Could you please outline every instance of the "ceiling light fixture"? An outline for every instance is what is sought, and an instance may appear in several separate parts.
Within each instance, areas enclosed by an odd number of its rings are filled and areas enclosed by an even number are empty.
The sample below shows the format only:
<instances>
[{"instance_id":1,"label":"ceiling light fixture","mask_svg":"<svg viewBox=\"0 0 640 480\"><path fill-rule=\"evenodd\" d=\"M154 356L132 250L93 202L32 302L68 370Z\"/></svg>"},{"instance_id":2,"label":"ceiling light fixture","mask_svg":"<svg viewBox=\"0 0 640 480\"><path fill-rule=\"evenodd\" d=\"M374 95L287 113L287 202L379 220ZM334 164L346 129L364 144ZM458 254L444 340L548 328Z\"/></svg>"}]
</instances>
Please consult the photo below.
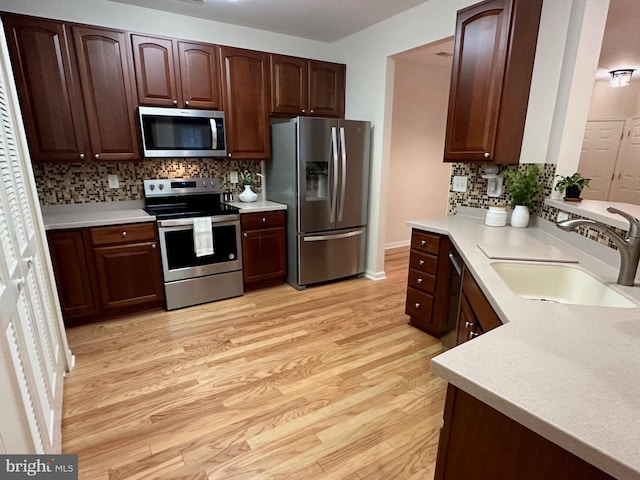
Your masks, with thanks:
<instances>
[{"instance_id":1,"label":"ceiling light fixture","mask_svg":"<svg viewBox=\"0 0 640 480\"><path fill-rule=\"evenodd\" d=\"M612 76L611 77L609 85L613 87L621 87L629 85L632 75L634 71L633 69L619 69L617 70L613 70L608 73Z\"/></svg>"}]
</instances>

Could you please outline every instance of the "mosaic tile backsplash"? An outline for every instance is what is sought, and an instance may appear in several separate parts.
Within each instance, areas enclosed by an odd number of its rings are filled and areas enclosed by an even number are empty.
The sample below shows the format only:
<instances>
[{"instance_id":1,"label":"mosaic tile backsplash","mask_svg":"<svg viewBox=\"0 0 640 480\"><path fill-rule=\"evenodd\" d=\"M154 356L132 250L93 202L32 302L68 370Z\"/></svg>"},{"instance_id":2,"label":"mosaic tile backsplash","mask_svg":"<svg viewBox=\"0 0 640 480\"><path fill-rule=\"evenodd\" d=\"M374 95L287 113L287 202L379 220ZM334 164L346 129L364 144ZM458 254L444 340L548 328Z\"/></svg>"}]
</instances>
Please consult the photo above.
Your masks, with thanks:
<instances>
[{"instance_id":1,"label":"mosaic tile backsplash","mask_svg":"<svg viewBox=\"0 0 640 480\"><path fill-rule=\"evenodd\" d=\"M137 200L143 199L143 180L158 178L162 179L183 178L219 177L223 191L233 191L238 195L244 188L239 184L234 185L229 182L229 171L242 172L246 170L255 173L260 173L260 163L255 161L244 161L205 159L154 159L137 162L118 162L67 164L61 163L34 164L33 168L38 192L39 200L42 205L50 205ZM119 188L111 189L108 185L108 177L111 173L119 176ZM257 194L261 189L259 183L252 188Z\"/></svg>"},{"instance_id":2,"label":"mosaic tile backsplash","mask_svg":"<svg viewBox=\"0 0 640 480\"><path fill-rule=\"evenodd\" d=\"M499 197L488 197L487 192L487 180L481 177L484 164L475 164L459 163L452 165L452 171L449 190L449 196L448 215L454 215L461 206L486 209L490 206L497 205L509 206L511 199L506 191ZM535 201L530 213L552 222L556 221L559 210L544 204L544 199L550 196L552 191L556 168L556 164L538 164L540 171L540 179L543 184L544 195ZM587 227L579 227L576 232L590 239L614 249L618 249L607 237L597 230ZM463 193L452 191L453 176L468 176L467 192ZM517 169L524 170L527 164L505 165L499 166L499 173L507 169ZM571 213L569 218L583 218ZM624 237L625 232L617 230L620 235Z\"/></svg>"}]
</instances>

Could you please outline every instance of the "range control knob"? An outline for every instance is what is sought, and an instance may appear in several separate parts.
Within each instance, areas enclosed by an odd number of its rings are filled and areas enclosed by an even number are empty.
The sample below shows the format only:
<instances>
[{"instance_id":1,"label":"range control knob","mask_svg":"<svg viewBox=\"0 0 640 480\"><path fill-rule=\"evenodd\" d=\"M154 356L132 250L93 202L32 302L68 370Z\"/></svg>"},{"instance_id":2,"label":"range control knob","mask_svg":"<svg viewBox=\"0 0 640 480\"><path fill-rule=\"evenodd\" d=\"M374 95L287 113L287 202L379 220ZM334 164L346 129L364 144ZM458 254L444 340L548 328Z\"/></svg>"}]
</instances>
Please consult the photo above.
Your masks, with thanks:
<instances>
[{"instance_id":1,"label":"range control knob","mask_svg":"<svg viewBox=\"0 0 640 480\"><path fill-rule=\"evenodd\" d=\"M203 188L206 188L207 187L207 183L208 182L204 181L201 183L203 184Z\"/></svg>"},{"instance_id":2,"label":"range control knob","mask_svg":"<svg viewBox=\"0 0 640 480\"><path fill-rule=\"evenodd\" d=\"M158 188L161 190L165 189L164 188L164 184L159 184Z\"/></svg>"},{"instance_id":3,"label":"range control knob","mask_svg":"<svg viewBox=\"0 0 640 480\"><path fill-rule=\"evenodd\" d=\"M214 181L210 181L211 188L212 187L214 187L215 183Z\"/></svg>"},{"instance_id":4,"label":"range control knob","mask_svg":"<svg viewBox=\"0 0 640 480\"><path fill-rule=\"evenodd\" d=\"M155 185L154 184L150 184L149 187L149 189L153 191L155 189Z\"/></svg>"}]
</instances>

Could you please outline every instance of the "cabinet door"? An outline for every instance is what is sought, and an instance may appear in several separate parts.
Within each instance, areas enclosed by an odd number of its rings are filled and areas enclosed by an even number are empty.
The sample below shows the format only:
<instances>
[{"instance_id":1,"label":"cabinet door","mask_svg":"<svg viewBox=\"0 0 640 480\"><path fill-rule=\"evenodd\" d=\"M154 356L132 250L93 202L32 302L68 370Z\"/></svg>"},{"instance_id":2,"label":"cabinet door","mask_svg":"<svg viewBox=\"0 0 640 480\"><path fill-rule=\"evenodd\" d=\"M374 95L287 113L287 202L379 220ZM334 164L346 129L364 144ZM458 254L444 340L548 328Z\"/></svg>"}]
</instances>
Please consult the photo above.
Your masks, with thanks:
<instances>
[{"instance_id":1,"label":"cabinet door","mask_svg":"<svg viewBox=\"0 0 640 480\"><path fill-rule=\"evenodd\" d=\"M345 65L311 60L309 62L309 114L322 117L327 117L344 118L345 88Z\"/></svg>"},{"instance_id":2,"label":"cabinet door","mask_svg":"<svg viewBox=\"0 0 640 480\"><path fill-rule=\"evenodd\" d=\"M174 60L174 42L170 39L143 36L133 34L131 38L138 98L140 104L160 106L183 106L178 96L179 89L177 78L176 66Z\"/></svg>"},{"instance_id":3,"label":"cabinet door","mask_svg":"<svg viewBox=\"0 0 640 480\"><path fill-rule=\"evenodd\" d=\"M255 283L263 283L267 281L283 282L286 275L286 235L285 228L281 227L246 231L242 234L243 261L243 276L245 285L249 286Z\"/></svg>"},{"instance_id":4,"label":"cabinet door","mask_svg":"<svg viewBox=\"0 0 640 480\"><path fill-rule=\"evenodd\" d=\"M510 0L491 0L458 12L456 28L454 53L445 145L445 160L450 161L493 161L496 136L509 33L510 13Z\"/></svg>"},{"instance_id":5,"label":"cabinet door","mask_svg":"<svg viewBox=\"0 0 640 480\"><path fill-rule=\"evenodd\" d=\"M219 59L219 47L215 45L184 42L178 42L178 51L180 70L182 101L184 107L218 110L222 109L220 86L221 81Z\"/></svg>"},{"instance_id":6,"label":"cabinet door","mask_svg":"<svg viewBox=\"0 0 640 480\"><path fill-rule=\"evenodd\" d=\"M227 146L228 156L235 159L266 159L270 157L269 95L269 58L267 53L228 47L221 47L225 112L227 128Z\"/></svg>"},{"instance_id":7,"label":"cabinet door","mask_svg":"<svg viewBox=\"0 0 640 480\"><path fill-rule=\"evenodd\" d=\"M101 301L103 309L107 312L145 304L152 306L162 304L164 297L160 260L156 242L139 243L100 247L95 247L93 251Z\"/></svg>"},{"instance_id":8,"label":"cabinet door","mask_svg":"<svg viewBox=\"0 0 640 480\"><path fill-rule=\"evenodd\" d=\"M295 116L308 114L308 92L309 88L308 75L308 61L302 58L271 54L270 59L271 85L271 113L276 114L293 115Z\"/></svg>"},{"instance_id":9,"label":"cabinet door","mask_svg":"<svg viewBox=\"0 0 640 480\"><path fill-rule=\"evenodd\" d=\"M28 141L31 158L35 161L77 161L82 160L90 155L89 141L74 53L67 29L62 23L12 15L5 15L3 20L6 33Z\"/></svg>"},{"instance_id":10,"label":"cabinet door","mask_svg":"<svg viewBox=\"0 0 640 480\"><path fill-rule=\"evenodd\" d=\"M458 318L457 337L456 346L467 341L478 335L479 333L476 329L478 325L477 319L466 297L463 294L460 299Z\"/></svg>"},{"instance_id":11,"label":"cabinet door","mask_svg":"<svg viewBox=\"0 0 640 480\"><path fill-rule=\"evenodd\" d=\"M47 236L61 308L65 320L97 313L97 306L90 278L83 237L81 230L72 230L70 231L50 231Z\"/></svg>"},{"instance_id":12,"label":"cabinet door","mask_svg":"<svg viewBox=\"0 0 640 480\"><path fill-rule=\"evenodd\" d=\"M74 26L72 28L89 131L93 158L97 160L111 161L139 159L139 151L136 118L137 99L134 92L131 60L126 36L124 32L92 27Z\"/></svg>"}]
</instances>

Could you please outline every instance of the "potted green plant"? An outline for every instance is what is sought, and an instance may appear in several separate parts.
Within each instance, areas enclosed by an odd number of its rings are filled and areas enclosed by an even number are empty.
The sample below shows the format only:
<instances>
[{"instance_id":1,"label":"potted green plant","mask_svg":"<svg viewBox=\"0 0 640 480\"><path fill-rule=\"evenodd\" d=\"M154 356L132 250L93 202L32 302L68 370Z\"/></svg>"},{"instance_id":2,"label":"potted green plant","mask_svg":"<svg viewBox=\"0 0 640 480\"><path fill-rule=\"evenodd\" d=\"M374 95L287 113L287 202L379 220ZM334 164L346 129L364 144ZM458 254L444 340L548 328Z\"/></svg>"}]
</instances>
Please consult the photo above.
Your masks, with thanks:
<instances>
[{"instance_id":1,"label":"potted green plant","mask_svg":"<svg viewBox=\"0 0 640 480\"><path fill-rule=\"evenodd\" d=\"M506 193L510 196L513 209L511 217L511 226L521 228L527 227L529 222L529 209L533 204L534 200L542 194L543 188L539 178L539 169L537 165L533 164L527 166L523 169L511 170L506 170L501 173L505 180Z\"/></svg>"},{"instance_id":2,"label":"potted green plant","mask_svg":"<svg viewBox=\"0 0 640 480\"><path fill-rule=\"evenodd\" d=\"M555 189L561 193L564 193L564 199L567 201L581 201L580 195L583 189L588 186L591 179L584 177L577 172L569 176L556 175L556 177L560 177L560 179L556 184Z\"/></svg>"},{"instance_id":3,"label":"potted green plant","mask_svg":"<svg viewBox=\"0 0 640 480\"><path fill-rule=\"evenodd\" d=\"M239 174L240 180L244 187L244 191L237 197L243 202L253 202L257 200L257 194L251 190L251 186L255 184L257 179L257 175L246 170Z\"/></svg>"}]
</instances>

